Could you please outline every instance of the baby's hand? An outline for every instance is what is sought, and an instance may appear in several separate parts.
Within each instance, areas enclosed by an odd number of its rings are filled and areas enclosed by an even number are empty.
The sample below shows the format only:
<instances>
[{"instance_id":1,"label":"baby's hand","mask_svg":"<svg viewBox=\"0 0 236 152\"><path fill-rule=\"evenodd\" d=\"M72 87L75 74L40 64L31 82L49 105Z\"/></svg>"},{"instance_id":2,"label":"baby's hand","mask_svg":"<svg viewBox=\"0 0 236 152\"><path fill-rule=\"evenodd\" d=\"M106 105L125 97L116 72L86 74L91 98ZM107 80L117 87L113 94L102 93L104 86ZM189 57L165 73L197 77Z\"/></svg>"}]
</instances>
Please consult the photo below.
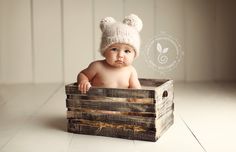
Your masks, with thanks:
<instances>
[{"instance_id":1,"label":"baby's hand","mask_svg":"<svg viewBox=\"0 0 236 152\"><path fill-rule=\"evenodd\" d=\"M78 85L78 89L83 93L86 93L89 89L91 86L90 82L86 81L84 81L80 82L80 84Z\"/></svg>"}]
</instances>

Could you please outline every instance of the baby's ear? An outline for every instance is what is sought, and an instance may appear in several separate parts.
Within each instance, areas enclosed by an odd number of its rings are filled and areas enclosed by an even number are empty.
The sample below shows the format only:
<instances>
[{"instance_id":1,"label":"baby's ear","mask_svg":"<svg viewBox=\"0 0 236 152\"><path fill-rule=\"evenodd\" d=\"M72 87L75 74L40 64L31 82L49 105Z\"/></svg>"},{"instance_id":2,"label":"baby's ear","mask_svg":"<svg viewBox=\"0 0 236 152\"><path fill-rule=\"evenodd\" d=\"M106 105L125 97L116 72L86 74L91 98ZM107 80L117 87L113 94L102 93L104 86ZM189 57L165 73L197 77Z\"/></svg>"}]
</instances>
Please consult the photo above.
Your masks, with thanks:
<instances>
[{"instance_id":1,"label":"baby's ear","mask_svg":"<svg viewBox=\"0 0 236 152\"><path fill-rule=\"evenodd\" d=\"M100 28L102 32L106 29L107 26L116 22L114 18L110 17L107 17L103 19L100 21Z\"/></svg>"},{"instance_id":2,"label":"baby's ear","mask_svg":"<svg viewBox=\"0 0 236 152\"><path fill-rule=\"evenodd\" d=\"M136 28L136 29L139 33L141 31L143 26L142 21L138 16L134 14L130 14L130 15L125 17L123 21L123 23L133 27Z\"/></svg>"}]
</instances>

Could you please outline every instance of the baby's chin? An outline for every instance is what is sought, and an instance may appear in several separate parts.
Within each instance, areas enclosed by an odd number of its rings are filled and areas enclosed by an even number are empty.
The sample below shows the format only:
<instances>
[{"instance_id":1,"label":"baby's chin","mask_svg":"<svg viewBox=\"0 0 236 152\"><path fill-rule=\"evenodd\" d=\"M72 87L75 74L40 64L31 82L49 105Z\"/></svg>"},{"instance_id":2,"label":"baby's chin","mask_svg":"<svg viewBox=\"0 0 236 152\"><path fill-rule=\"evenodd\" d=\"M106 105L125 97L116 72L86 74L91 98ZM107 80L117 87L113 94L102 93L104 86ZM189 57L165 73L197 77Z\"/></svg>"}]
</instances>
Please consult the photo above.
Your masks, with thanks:
<instances>
[{"instance_id":1,"label":"baby's chin","mask_svg":"<svg viewBox=\"0 0 236 152\"><path fill-rule=\"evenodd\" d=\"M110 65L117 68L121 68L129 66L129 64L125 63L118 63L114 62L116 63L110 64Z\"/></svg>"}]
</instances>

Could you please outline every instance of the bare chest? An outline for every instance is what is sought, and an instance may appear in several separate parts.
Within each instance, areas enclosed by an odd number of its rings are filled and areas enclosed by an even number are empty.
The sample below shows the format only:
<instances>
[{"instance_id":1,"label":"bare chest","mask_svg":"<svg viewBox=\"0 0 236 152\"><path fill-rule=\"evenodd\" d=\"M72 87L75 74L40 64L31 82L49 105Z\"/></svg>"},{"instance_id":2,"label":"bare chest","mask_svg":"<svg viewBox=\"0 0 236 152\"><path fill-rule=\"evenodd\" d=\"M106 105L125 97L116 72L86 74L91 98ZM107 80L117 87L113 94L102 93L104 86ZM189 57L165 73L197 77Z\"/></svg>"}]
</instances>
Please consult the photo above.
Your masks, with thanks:
<instances>
[{"instance_id":1,"label":"bare chest","mask_svg":"<svg viewBox=\"0 0 236 152\"><path fill-rule=\"evenodd\" d=\"M123 69L119 70L107 70L99 71L95 76L92 82L92 85L101 87L116 88L128 88L129 86L129 81L131 73L130 72L128 69Z\"/></svg>"}]
</instances>

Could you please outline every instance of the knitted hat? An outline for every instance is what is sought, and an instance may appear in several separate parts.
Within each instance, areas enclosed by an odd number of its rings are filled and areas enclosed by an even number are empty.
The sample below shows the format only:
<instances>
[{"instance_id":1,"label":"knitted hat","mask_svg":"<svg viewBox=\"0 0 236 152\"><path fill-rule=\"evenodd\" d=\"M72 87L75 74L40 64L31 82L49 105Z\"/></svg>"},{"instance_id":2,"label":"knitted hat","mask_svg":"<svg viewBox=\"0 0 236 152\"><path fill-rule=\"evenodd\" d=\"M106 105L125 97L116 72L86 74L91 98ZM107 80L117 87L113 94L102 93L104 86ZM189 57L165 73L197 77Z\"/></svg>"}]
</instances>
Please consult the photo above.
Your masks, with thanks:
<instances>
[{"instance_id":1,"label":"knitted hat","mask_svg":"<svg viewBox=\"0 0 236 152\"><path fill-rule=\"evenodd\" d=\"M139 56L140 42L140 37L139 33L141 30L143 25L141 19L137 16L133 14L130 14L130 15L124 18L123 23L119 22L117 22L111 17L107 17L101 20L100 25L100 26L102 33L102 38L100 46L100 51L103 56L105 51L110 45L117 43L124 43L129 45L133 47L136 53L135 55L136 57Z\"/></svg>"}]
</instances>

